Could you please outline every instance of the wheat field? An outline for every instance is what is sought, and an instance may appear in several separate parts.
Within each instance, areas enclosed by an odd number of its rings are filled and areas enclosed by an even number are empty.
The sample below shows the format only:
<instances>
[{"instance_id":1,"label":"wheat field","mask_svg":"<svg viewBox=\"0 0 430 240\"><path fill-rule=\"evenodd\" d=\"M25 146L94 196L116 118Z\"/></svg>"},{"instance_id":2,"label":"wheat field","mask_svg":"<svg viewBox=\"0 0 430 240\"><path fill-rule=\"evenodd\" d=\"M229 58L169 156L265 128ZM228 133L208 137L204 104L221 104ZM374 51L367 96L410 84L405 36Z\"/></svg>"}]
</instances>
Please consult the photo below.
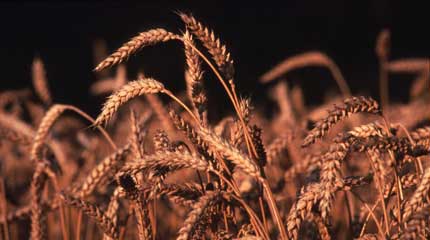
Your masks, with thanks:
<instances>
[{"instance_id":1,"label":"wheat field","mask_svg":"<svg viewBox=\"0 0 430 240\"><path fill-rule=\"evenodd\" d=\"M35 58L32 65L32 88L7 90L0 93L0 235L2 239L179 239L324 239L430 239L430 63L428 58L409 58L391 59L390 30L382 30L375 42L375 52L378 58L380 101L368 96L354 95L337 64L325 53L313 51L289 57L260 77L261 84L270 84L270 93L277 110L269 116L236 88L234 60L226 46L213 31L190 14L177 12L185 28L174 30L157 28L138 33L111 54L99 52L100 60L94 70L98 77L89 90L93 95L107 97L97 116L93 118L75 106L56 102L52 95L42 59ZM168 90L171 83L140 73L132 79L127 76L127 60L144 51L145 47L162 44L171 41L180 42L185 58L184 75L176 79L184 79L186 88L179 92ZM302 87L285 79L291 71L316 67L325 69L330 73L340 92L313 106L305 105ZM390 102L389 79L394 74L409 74L413 80L408 103ZM209 112L209 99L205 85L209 75L225 90L216 94L229 100L232 116L222 112ZM210 121L208 115L221 117L219 122Z\"/></svg>"}]
</instances>

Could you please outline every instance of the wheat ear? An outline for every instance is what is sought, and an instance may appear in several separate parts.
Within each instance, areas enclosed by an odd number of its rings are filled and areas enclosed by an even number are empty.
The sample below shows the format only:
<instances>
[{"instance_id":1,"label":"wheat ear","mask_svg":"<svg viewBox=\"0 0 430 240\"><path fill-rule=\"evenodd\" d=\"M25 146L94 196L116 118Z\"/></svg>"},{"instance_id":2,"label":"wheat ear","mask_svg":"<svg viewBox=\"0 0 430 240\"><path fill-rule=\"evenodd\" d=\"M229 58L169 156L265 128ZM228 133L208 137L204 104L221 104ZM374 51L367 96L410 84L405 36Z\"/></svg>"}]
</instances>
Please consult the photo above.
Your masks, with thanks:
<instances>
[{"instance_id":1,"label":"wheat ear","mask_svg":"<svg viewBox=\"0 0 430 240\"><path fill-rule=\"evenodd\" d=\"M260 169L256 163L246 155L241 152L226 141L221 138L214 133L210 130L206 128L200 128L198 132L199 136L208 144L209 148L223 155L232 162L238 167L248 174L258 179L263 182L262 177L260 173Z\"/></svg>"},{"instance_id":2,"label":"wheat ear","mask_svg":"<svg viewBox=\"0 0 430 240\"><path fill-rule=\"evenodd\" d=\"M78 198L76 198L66 194L62 194L60 195L62 199L67 205L77 208L81 210L90 217L96 221L96 222L106 235L107 235L113 239L118 239L118 234L117 230L111 220L95 205L91 203Z\"/></svg>"},{"instance_id":3,"label":"wheat ear","mask_svg":"<svg viewBox=\"0 0 430 240\"><path fill-rule=\"evenodd\" d=\"M79 196L77 197L83 198L91 194L99 183L105 178L110 175L111 176L116 173L123 164L127 156L131 150L131 143L126 145L104 159L96 166L92 170L82 183L80 184L79 188L72 191L74 195Z\"/></svg>"},{"instance_id":4,"label":"wheat ear","mask_svg":"<svg viewBox=\"0 0 430 240\"><path fill-rule=\"evenodd\" d=\"M144 32L140 33L122 46L107 58L100 63L95 69L95 71L99 71L117 64L121 63L129 57L140 49L144 47L171 40L180 39L180 36L173 33L167 31L161 28L156 28L158 29L154 29Z\"/></svg>"},{"instance_id":5,"label":"wheat ear","mask_svg":"<svg viewBox=\"0 0 430 240\"><path fill-rule=\"evenodd\" d=\"M207 115L207 98L206 94L204 90L203 81L203 71L201 66L201 62L198 55L190 46L190 44L184 44L184 48L185 52L187 68L185 73L185 77L187 88L187 93L189 98L192 102L194 107L198 114L200 118L201 122L205 124ZM184 40L185 40L194 45L192 37L187 30L183 36Z\"/></svg>"},{"instance_id":6,"label":"wheat ear","mask_svg":"<svg viewBox=\"0 0 430 240\"><path fill-rule=\"evenodd\" d=\"M363 112L375 114L381 114L381 109L376 101L369 97L362 97L352 97L344 100L344 106L335 106L329 113L327 117L320 120L316 123L314 128L310 131L304 140L302 146L305 147L313 143L318 139L324 136L329 130L333 125L355 113Z\"/></svg>"},{"instance_id":7,"label":"wheat ear","mask_svg":"<svg viewBox=\"0 0 430 240\"><path fill-rule=\"evenodd\" d=\"M420 210L424 204L425 199L429 196L430 184L430 167L428 167L425 171L417 188L414 193L411 197L406 203L404 207L403 214L403 219L406 220L415 212L420 211Z\"/></svg>"},{"instance_id":8,"label":"wheat ear","mask_svg":"<svg viewBox=\"0 0 430 240\"><path fill-rule=\"evenodd\" d=\"M193 34L202 42L204 46L212 56L212 57L222 73L223 73L228 80L232 79L234 74L234 70L233 61L229 52L227 51L226 46L221 44L219 38L215 37L214 32L210 30L192 16L184 13L179 13L179 15L186 26L191 32Z\"/></svg>"},{"instance_id":9,"label":"wheat ear","mask_svg":"<svg viewBox=\"0 0 430 240\"><path fill-rule=\"evenodd\" d=\"M193 208L187 217L182 227L179 231L178 235L177 240L187 240L192 238L197 227L197 225L201 224L200 221L202 221L206 211L212 206L214 206L220 199L220 193L215 191L213 192L208 192L204 195L200 197L199 201L194 204Z\"/></svg>"},{"instance_id":10,"label":"wheat ear","mask_svg":"<svg viewBox=\"0 0 430 240\"><path fill-rule=\"evenodd\" d=\"M145 94L153 94L163 92L165 89L163 84L151 78L141 78L137 80L129 82L118 90L113 94L109 96L103 107L102 111L99 115L95 121L94 125L99 125L108 121L118 109L122 105L131 99L138 96Z\"/></svg>"},{"instance_id":11,"label":"wheat ear","mask_svg":"<svg viewBox=\"0 0 430 240\"><path fill-rule=\"evenodd\" d=\"M32 65L32 79L34 88L37 95L42 101L44 104L49 105L52 103L52 100L49 88L45 70L44 65L41 59L39 58L34 58Z\"/></svg>"}]
</instances>

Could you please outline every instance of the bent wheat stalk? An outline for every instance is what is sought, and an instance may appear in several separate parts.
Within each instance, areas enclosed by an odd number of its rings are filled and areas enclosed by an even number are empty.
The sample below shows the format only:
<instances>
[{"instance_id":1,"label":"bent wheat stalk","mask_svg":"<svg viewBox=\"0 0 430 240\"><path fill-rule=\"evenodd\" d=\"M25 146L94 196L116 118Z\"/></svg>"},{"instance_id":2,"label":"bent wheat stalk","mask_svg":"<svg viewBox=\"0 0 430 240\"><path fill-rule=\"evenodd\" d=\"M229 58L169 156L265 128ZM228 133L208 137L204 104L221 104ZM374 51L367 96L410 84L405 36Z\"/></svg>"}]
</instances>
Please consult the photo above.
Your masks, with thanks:
<instances>
[{"instance_id":1,"label":"bent wheat stalk","mask_svg":"<svg viewBox=\"0 0 430 240\"><path fill-rule=\"evenodd\" d=\"M308 52L288 58L282 62L260 77L260 82L267 83L286 74L294 69L306 67L313 66L327 67L330 71L336 81L338 85L340 90L345 98L351 96L351 92L341 72L336 64L325 54L321 52Z\"/></svg>"}]
</instances>

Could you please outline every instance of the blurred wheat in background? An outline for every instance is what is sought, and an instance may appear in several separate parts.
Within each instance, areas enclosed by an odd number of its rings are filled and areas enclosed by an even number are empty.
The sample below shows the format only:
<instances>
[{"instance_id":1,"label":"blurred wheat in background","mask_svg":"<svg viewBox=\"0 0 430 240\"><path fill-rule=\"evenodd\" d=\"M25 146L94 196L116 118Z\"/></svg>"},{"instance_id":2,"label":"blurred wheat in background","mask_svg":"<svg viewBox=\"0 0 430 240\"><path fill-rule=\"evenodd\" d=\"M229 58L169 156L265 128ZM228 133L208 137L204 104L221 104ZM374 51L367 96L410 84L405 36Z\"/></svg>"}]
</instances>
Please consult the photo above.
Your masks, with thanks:
<instances>
[{"instance_id":1,"label":"blurred wheat in background","mask_svg":"<svg viewBox=\"0 0 430 240\"><path fill-rule=\"evenodd\" d=\"M97 117L93 118L75 106L57 103L52 95L42 59L35 57L32 67L33 89L6 90L0 93L0 205L1 239L242 239L430 239L430 64L428 58L391 59L390 30L383 30L376 40L375 49L379 62L380 102L368 96L354 96L339 66L325 53L314 51L291 56L260 77L262 83L271 84L270 93L278 108L269 118L262 107L253 105L252 99L241 96L235 84L235 70L233 58L228 49L213 31L191 15L177 12L185 27L174 31L158 28L139 33L108 56L102 41L96 44L96 70L99 80L91 86L91 94L108 96ZM176 93L169 90L170 82L140 73L132 79L127 76L127 61L146 47L163 43L174 40L181 44L185 58L184 76L186 89ZM311 67L328 69L340 92L313 106L305 105L302 87L284 79L291 71ZM410 102L400 104L389 100L389 76L404 72L416 76L409 92ZM225 91L216 94L228 99L234 114L230 116L223 112L210 112L208 106L209 99L205 85L208 74L215 78ZM209 121L208 115L219 116L220 122Z\"/></svg>"}]
</instances>

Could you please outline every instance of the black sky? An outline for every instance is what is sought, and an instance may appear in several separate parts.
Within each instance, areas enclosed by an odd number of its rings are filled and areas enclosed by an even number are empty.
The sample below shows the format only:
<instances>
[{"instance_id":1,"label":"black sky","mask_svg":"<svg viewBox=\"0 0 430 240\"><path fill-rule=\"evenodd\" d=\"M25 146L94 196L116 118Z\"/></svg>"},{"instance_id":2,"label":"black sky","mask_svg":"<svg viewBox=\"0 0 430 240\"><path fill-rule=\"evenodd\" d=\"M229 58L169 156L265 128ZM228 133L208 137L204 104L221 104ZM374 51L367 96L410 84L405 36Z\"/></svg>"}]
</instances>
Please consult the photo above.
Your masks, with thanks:
<instances>
[{"instance_id":1,"label":"black sky","mask_svg":"<svg viewBox=\"0 0 430 240\"><path fill-rule=\"evenodd\" d=\"M262 87L257 81L258 77L271 67L288 56L311 50L320 50L332 57L341 69L355 93L365 92L377 98L377 63L374 51L375 38L381 29L387 27L392 31L392 58L429 56L429 12L423 1L338 1L324 1L297 0L293 1L272 1L242 2L236 1L188 1L184 3L161 1L142 1L130 3L106 2L0 2L1 36L0 40L1 90L30 86L30 68L33 57L38 54L45 61L49 79L56 100L77 105L87 110L100 104L100 99L89 98L88 87L94 80L92 57L92 44L95 39L105 39L111 52L138 32L160 26L173 31L184 29L174 11L178 10L193 13L195 17L214 29L231 51L236 65L236 80L240 88L249 95L262 99L261 91ZM143 67L146 73L166 83L170 88L177 89L183 87L183 55L180 43L169 43L163 46L146 49L137 57L130 59L130 76L134 75L139 67ZM309 101L319 100L328 88L335 88L334 82L326 71L319 69L308 69L292 73L290 77L291 81L302 84ZM407 97L408 78L392 80L392 98L403 100ZM216 84L212 84L216 92Z\"/></svg>"}]
</instances>

